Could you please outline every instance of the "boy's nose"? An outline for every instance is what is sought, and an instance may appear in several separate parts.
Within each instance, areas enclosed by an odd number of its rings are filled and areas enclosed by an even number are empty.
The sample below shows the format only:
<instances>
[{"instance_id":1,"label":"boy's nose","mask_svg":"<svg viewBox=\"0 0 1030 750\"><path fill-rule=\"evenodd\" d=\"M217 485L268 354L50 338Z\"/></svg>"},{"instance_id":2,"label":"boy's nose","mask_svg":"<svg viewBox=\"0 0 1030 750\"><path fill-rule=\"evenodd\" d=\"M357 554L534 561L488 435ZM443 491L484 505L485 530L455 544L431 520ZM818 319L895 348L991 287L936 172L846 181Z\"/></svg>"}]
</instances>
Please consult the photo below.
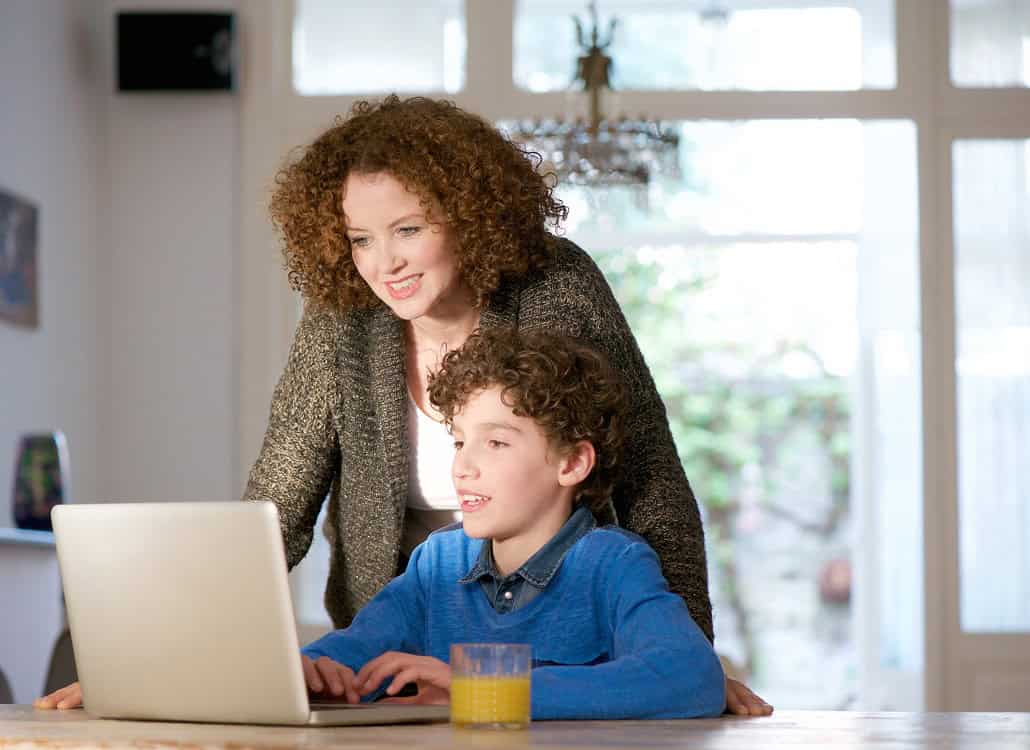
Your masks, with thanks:
<instances>
[{"instance_id":1,"label":"boy's nose","mask_svg":"<svg viewBox=\"0 0 1030 750\"><path fill-rule=\"evenodd\" d=\"M474 464L464 452L456 452L452 467L452 471L454 479L463 479L476 478L478 471L474 468Z\"/></svg>"}]
</instances>

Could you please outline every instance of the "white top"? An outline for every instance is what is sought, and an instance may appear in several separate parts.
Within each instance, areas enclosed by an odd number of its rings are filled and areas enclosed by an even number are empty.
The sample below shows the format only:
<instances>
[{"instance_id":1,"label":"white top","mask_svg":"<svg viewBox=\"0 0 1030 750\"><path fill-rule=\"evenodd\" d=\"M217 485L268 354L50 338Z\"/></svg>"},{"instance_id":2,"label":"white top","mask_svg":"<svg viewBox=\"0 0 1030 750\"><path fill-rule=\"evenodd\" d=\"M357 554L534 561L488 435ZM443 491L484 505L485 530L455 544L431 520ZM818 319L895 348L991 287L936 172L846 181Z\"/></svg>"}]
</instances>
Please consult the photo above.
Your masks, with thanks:
<instances>
[{"instance_id":1,"label":"white top","mask_svg":"<svg viewBox=\"0 0 1030 750\"><path fill-rule=\"evenodd\" d=\"M409 494L405 527L402 542L403 551L408 554L434 530L461 519L460 505L454 487L451 472L454 453L453 439L442 422L437 422L422 411L417 405L409 392L408 425L409 444L412 452L409 463Z\"/></svg>"}]
</instances>

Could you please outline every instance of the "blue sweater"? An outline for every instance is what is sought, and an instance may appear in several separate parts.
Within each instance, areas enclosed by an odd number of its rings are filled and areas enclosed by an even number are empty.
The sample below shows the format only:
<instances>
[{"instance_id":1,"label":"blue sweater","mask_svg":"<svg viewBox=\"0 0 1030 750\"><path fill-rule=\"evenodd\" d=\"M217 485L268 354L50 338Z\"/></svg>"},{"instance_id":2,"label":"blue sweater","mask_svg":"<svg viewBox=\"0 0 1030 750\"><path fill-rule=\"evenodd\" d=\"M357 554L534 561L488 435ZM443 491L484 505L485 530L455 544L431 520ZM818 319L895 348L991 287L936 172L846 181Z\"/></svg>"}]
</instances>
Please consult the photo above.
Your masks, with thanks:
<instances>
[{"instance_id":1,"label":"blue sweater","mask_svg":"<svg viewBox=\"0 0 1030 750\"><path fill-rule=\"evenodd\" d=\"M478 582L458 583L477 562L484 541L468 538L460 527L436 532L414 551L404 574L394 579L360 611L348 628L330 633L301 650L312 660L324 655L357 671L371 659L389 650L432 656L448 663L450 644L464 642L530 643L533 650L531 697L533 719L596 719L685 718L720 715L725 705L725 682L721 666L708 640L691 618L682 599L669 591L655 553L641 538L614 526L591 530L571 548L547 588L524 607L507 614L498 614L487 600Z\"/></svg>"}]
</instances>

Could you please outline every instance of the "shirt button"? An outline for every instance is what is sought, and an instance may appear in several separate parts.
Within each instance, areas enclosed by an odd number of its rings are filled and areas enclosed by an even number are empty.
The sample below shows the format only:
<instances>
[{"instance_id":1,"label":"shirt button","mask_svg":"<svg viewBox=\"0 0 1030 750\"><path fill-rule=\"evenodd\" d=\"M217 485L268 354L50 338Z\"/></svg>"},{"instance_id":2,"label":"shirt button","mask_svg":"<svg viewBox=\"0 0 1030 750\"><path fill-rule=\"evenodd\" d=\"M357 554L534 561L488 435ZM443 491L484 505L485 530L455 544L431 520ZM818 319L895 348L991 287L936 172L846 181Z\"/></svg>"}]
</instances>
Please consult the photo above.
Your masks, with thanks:
<instances>
[{"instance_id":1,"label":"shirt button","mask_svg":"<svg viewBox=\"0 0 1030 750\"><path fill-rule=\"evenodd\" d=\"M505 591L503 595L504 599L510 601L513 597L513 593L510 591Z\"/></svg>"}]
</instances>

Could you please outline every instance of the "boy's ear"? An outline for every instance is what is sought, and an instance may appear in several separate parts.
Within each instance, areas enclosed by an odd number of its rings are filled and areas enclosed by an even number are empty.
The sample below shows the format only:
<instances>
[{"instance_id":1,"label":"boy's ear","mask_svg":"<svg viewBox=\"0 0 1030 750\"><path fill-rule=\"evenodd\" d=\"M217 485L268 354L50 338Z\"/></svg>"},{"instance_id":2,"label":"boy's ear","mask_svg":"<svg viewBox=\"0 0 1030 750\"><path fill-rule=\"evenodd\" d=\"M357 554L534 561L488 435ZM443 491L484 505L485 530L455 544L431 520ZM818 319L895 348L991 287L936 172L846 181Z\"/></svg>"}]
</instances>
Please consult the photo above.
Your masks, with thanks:
<instances>
[{"instance_id":1,"label":"boy's ear","mask_svg":"<svg viewBox=\"0 0 1030 750\"><path fill-rule=\"evenodd\" d=\"M596 460L596 455L594 447L589 441L583 440L575 444L560 460L558 478L560 486L572 487L581 483L587 478L594 467Z\"/></svg>"}]
</instances>

